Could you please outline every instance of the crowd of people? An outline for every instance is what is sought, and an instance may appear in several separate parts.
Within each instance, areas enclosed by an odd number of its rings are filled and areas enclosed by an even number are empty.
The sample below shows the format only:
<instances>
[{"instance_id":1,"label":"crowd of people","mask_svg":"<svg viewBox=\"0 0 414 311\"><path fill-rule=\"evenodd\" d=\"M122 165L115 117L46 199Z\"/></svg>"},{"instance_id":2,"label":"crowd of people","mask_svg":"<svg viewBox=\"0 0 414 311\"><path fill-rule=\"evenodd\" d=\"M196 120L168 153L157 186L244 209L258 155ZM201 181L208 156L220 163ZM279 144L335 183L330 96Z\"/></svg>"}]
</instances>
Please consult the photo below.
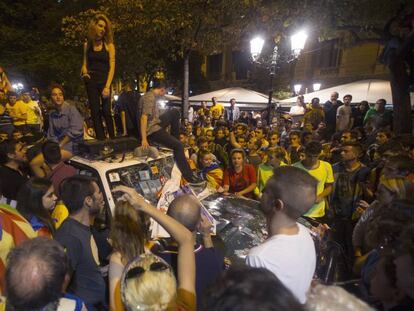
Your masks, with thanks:
<instances>
[{"instance_id":1,"label":"crowd of people","mask_svg":"<svg viewBox=\"0 0 414 311\"><path fill-rule=\"evenodd\" d=\"M188 118L183 120L176 109L159 110L158 99L167 93L163 81L154 81L152 89L139 99L128 84L119 100L122 121L119 130L113 123L110 101L110 86L114 75L115 51L109 19L100 14L92 20L88 39L85 43L81 73L87 88L92 127L97 139L113 138L118 133L135 137L144 151L156 144L172 149L176 163L185 181L192 186L207 186L213 191L242 200L258 200L266 222L267 239L249 251L244 265L233 265L225 259L211 234L211 223L201 214L202 207L196 196L184 195L174 199L165 215L133 189L121 185L113 189L117 202L110 224L102 225L99 216L106 207L99 181L82 175L65 161L78 152L77 146L88 134L84 113L66 101L63 86L52 85L49 101L32 89L14 92L1 67L0 120L0 293L5 297L1 306L7 310L309 310L414 310L414 140L412 135L395 136L392 131L392 113L386 109L386 101L380 98L372 107L367 101L352 105L352 95L345 95L342 102L336 92L322 105L317 97L307 105L301 95L289 112L278 112L273 119L264 113L241 111L235 99L231 99L227 109L213 97L210 105L203 101L200 107L190 107ZM319 224L315 230L323 230L339 246L345 272L339 281L360 278L358 299L341 287L313 282L320 255L315 245L314 232L302 224L303 220ZM167 230L172 238L152 240L147 225L151 217Z\"/></svg>"},{"instance_id":2,"label":"crowd of people","mask_svg":"<svg viewBox=\"0 0 414 311\"><path fill-rule=\"evenodd\" d=\"M136 103L148 122L139 126L148 130L141 138L141 148L146 149L155 141L172 149L179 168L191 177L183 176L190 184L201 181L214 191L243 199L260 200L268 231L268 240L250 250L244 266L230 266L214 243L210 232L211 224L202 216L200 202L189 194L174 199L165 215L152 206L134 190L123 186L113 189L120 194L110 226L99 231L96 219L105 205L98 181L78 174L77 170L64 162L73 155L76 137L84 137L84 124L75 106L65 103L63 89L59 86L52 87L51 100L56 110L48 116L49 124L46 132L43 123L24 133L38 132L49 139L37 140L28 152L28 136L11 133L0 145L2 204L0 208L2 224L1 289L6 298L6 310L121 310L125 309L164 310L249 310L260 305L265 310L372 310L409 310L413 309L414 245L412 238L414 222L414 144L412 135L393 136L391 115L385 108L385 101L380 99L371 107L365 102L350 107L352 96L345 94L343 104L336 93L320 108L318 98L305 105L301 96L291 111L277 115L270 126L257 114L240 111L234 98L227 109L214 98L210 107L204 102L180 127L179 114L174 108L161 115L154 107L157 98L165 93L165 84L159 83ZM361 278L359 299L338 286L312 285L319 258L311 231L298 222L299 217L329 226L327 235L340 246L346 268L342 280ZM170 233L171 239L151 241L147 224L147 217L152 217ZM10 90L6 107L12 106L14 93ZM54 136L50 134L57 129L66 128ZM21 105L27 105L22 96Z\"/></svg>"}]
</instances>

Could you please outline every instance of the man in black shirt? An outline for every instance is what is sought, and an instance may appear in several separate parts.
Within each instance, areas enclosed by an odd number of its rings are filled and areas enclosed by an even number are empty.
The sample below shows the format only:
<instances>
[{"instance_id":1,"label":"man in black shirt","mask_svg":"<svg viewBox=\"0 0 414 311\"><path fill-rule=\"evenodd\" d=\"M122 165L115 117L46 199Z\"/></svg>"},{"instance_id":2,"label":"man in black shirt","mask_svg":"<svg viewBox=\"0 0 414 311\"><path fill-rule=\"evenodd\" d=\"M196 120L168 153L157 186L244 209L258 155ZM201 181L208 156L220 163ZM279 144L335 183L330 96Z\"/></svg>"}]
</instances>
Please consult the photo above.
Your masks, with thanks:
<instances>
[{"instance_id":1,"label":"man in black shirt","mask_svg":"<svg viewBox=\"0 0 414 311\"><path fill-rule=\"evenodd\" d=\"M328 134L331 135L336 131L336 127L337 109L342 105L342 101L338 100L339 95L338 92L333 92L331 95L330 100L326 101L323 108L324 108L325 116L325 121Z\"/></svg>"},{"instance_id":2,"label":"man in black shirt","mask_svg":"<svg viewBox=\"0 0 414 311\"><path fill-rule=\"evenodd\" d=\"M104 205L103 196L96 182L92 179L85 176L81 176L77 175L64 180L61 185L61 197L69 211L69 216L62 224L55 234L55 239L65 248L73 273L68 289L68 292L73 294L81 298L85 301L88 310L106 310L107 306L105 295L106 289L105 282L99 269L99 262L98 251L96 243L91 232L90 225L94 218L100 211Z\"/></svg>"},{"instance_id":3,"label":"man in black shirt","mask_svg":"<svg viewBox=\"0 0 414 311\"><path fill-rule=\"evenodd\" d=\"M56 310L57 305L59 305L59 310L64 309L63 305L76 305L76 310L85 310L82 301L77 297L72 297L62 293L69 267L67 257L63 249L58 242L44 238L39 237L26 241L12 250L8 255L8 262L6 274L7 310ZM75 310L73 306L71 310Z\"/></svg>"},{"instance_id":4,"label":"man in black shirt","mask_svg":"<svg viewBox=\"0 0 414 311\"><path fill-rule=\"evenodd\" d=\"M334 228L333 233L333 239L341 245L351 265L353 257L352 235L353 229L359 217L357 211L359 201L366 198L367 193L366 182L369 176L370 169L361 163L359 159L363 153L362 146L356 142L344 142L341 147L341 161L333 165L334 179L334 189L332 193L331 202L334 213L332 228Z\"/></svg>"},{"instance_id":5,"label":"man in black shirt","mask_svg":"<svg viewBox=\"0 0 414 311\"><path fill-rule=\"evenodd\" d=\"M26 146L22 143L14 140L6 140L0 144L0 178L3 182L3 194L6 199L8 204L15 206L18 191L23 184L29 179L22 169L23 164L27 162L26 154L27 150Z\"/></svg>"},{"instance_id":6,"label":"man in black shirt","mask_svg":"<svg viewBox=\"0 0 414 311\"><path fill-rule=\"evenodd\" d=\"M123 135L127 135L138 139L140 138L139 131L138 108L139 95L132 90L131 83L126 83L123 91L120 95L118 100L118 104L121 112L121 118L123 131Z\"/></svg>"}]
</instances>

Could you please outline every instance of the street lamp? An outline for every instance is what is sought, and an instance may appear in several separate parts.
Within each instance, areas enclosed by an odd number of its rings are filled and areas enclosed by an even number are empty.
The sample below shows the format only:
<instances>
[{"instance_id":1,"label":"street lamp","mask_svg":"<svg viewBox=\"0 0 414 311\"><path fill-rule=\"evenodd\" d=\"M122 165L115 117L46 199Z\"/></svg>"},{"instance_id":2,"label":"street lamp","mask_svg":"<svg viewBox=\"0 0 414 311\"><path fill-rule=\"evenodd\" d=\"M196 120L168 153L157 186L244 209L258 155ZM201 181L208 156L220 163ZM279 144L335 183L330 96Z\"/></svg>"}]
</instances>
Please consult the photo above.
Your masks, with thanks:
<instances>
[{"instance_id":1,"label":"street lamp","mask_svg":"<svg viewBox=\"0 0 414 311\"><path fill-rule=\"evenodd\" d=\"M319 91L321 87L321 83L314 83L313 86L313 90L315 91Z\"/></svg>"},{"instance_id":2,"label":"street lamp","mask_svg":"<svg viewBox=\"0 0 414 311\"><path fill-rule=\"evenodd\" d=\"M12 84L13 89L14 89L18 92L22 90L24 87L22 83L20 82L16 82L18 83Z\"/></svg>"},{"instance_id":3,"label":"street lamp","mask_svg":"<svg viewBox=\"0 0 414 311\"><path fill-rule=\"evenodd\" d=\"M302 85L300 84L295 84L294 86L294 90L296 95L299 95L300 89L301 91Z\"/></svg>"},{"instance_id":4,"label":"street lamp","mask_svg":"<svg viewBox=\"0 0 414 311\"><path fill-rule=\"evenodd\" d=\"M273 49L272 57L269 75L270 77L270 86L268 102L268 113L267 120L270 127L272 118L271 115L272 108L273 86L273 80L275 75L277 62L278 58L278 48L277 43ZM291 49L293 57L293 61L297 59L304 47L308 36L307 36L306 32L302 30L291 37ZM257 37L250 41L250 50L253 61L256 62L261 54L264 43L264 39ZM301 85L298 91L300 91Z\"/></svg>"},{"instance_id":5,"label":"street lamp","mask_svg":"<svg viewBox=\"0 0 414 311\"><path fill-rule=\"evenodd\" d=\"M257 61L260 55L264 44L264 40L260 37L256 37L250 41L250 49L253 61Z\"/></svg>"},{"instance_id":6,"label":"street lamp","mask_svg":"<svg viewBox=\"0 0 414 311\"><path fill-rule=\"evenodd\" d=\"M275 45L273 50L269 76L270 76L270 86L268 99L267 116L267 120L269 127L271 124L271 119L272 121L271 114L272 107L273 87L273 79L275 75L277 61L278 55L278 47L279 46ZM254 62L256 62L261 54L264 43L264 40L260 37L256 37L250 41L250 49L252 58Z\"/></svg>"},{"instance_id":7,"label":"street lamp","mask_svg":"<svg viewBox=\"0 0 414 311\"><path fill-rule=\"evenodd\" d=\"M291 48L294 58L298 58L301 52L304 48L308 36L304 30L303 30L291 36Z\"/></svg>"}]
</instances>

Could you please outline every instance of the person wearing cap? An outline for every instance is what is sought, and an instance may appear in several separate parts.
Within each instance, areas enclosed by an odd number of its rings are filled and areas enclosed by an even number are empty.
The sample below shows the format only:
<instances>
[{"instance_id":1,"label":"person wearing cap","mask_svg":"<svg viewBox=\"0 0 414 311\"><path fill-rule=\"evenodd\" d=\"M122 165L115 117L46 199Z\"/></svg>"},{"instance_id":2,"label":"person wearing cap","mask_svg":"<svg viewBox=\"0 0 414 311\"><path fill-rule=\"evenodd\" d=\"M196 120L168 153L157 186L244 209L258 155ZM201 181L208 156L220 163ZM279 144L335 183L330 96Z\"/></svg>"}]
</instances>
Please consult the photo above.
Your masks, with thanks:
<instances>
[{"instance_id":1,"label":"person wearing cap","mask_svg":"<svg viewBox=\"0 0 414 311\"><path fill-rule=\"evenodd\" d=\"M29 89L25 89L22 93L21 100L18 101L18 103L21 102L28 108L27 111L26 127L26 131L30 132L39 133L41 130L43 123L43 119L42 115L41 110L37 102L33 101L31 98L31 90Z\"/></svg>"}]
</instances>

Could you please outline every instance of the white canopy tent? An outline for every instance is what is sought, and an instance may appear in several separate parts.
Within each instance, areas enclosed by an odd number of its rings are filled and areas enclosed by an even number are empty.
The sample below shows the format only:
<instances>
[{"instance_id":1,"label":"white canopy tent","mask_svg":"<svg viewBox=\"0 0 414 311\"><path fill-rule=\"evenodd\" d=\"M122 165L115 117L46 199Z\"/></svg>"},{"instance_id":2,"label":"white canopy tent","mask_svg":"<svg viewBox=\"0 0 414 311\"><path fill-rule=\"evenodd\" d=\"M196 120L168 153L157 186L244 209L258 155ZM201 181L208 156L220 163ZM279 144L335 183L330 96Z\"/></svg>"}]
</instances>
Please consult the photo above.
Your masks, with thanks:
<instances>
[{"instance_id":1,"label":"white canopy tent","mask_svg":"<svg viewBox=\"0 0 414 311\"><path fill-rule=\"evenodd\" d=\"M392 103L392 96L390 82L385 80L372 80L363 80L328 88L318 91L306 94L304 94L305 102L310 102L312 98L317 97L319 98L322 104L330 99L331 93L335 91L339 93L339 98L341 101L343 96L350 93L353 97L352 102L359 102L365 100L371 103L375 103L378 99L382 98L386 99L387 103L390 104ZM282 100L278 102L283 106L290 106L296 102L297 96Z\"/></svg>"},{"instance_id":2,"label":"white canopy tent","mask_svg":"<svg viewBox=\"0 0 414 311\"><path fill-rule=\"evenodd\" d=\"M243 88L239 87L232 87L197 95L193 96L189 98L190 104L198 106L203 100L210 104L212 103L211 98L216 97L218 102L222 104L226 107L230 106L230 99L235 98L237 105L241 108L259 109L263 109L267 107L268 101L268 96L264 94Z\"/></svg>"},{"instance_id":3,"label":"white canopy tent","mask_svg":"<svg viewBox=\"0 0 414 311\"><path fill-rule=\"evenodd\" d=\"M165 96L164 94L164 99L168 101L177 102L182 100L181 97L180 97L173 95L166 94Z\"/></svg>"}]
</instances>

